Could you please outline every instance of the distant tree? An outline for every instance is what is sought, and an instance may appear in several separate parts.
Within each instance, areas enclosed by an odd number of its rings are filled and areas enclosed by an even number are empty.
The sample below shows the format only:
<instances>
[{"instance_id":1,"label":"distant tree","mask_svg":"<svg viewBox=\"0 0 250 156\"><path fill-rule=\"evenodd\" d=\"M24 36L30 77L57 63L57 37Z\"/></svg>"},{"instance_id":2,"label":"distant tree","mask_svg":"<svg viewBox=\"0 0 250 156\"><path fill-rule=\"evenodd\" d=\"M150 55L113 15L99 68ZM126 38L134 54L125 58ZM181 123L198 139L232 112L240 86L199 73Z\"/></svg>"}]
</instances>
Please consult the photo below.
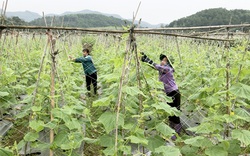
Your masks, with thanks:
<instances>
[{"instance_id":1,"label":"distant tree","mask_svg":"<svg viewBox=\"0 0 250 156\"><path fill-rule=\"evenodd\" d=\"M13 17L8 18L5 20L5 24L10 25L27 25L27 22L26 22L18 17L17 16L13 16Z\"/></svg>"}]
</instances>

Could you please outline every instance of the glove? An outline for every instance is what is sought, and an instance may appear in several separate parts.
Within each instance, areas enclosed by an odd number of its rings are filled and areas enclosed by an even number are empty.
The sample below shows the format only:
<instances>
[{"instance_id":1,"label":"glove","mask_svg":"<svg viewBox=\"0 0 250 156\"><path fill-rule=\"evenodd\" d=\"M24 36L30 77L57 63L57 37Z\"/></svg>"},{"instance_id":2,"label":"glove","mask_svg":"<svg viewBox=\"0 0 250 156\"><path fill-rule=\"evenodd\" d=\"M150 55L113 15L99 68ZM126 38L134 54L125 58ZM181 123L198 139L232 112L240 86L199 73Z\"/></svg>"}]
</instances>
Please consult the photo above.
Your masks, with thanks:
<instances>
[{"instance_id":1,"label":"glove","mask_svg":"<svg viewBox=\"0 0 250 156\"><path fill-rule=\"evenodd\" d=\"M151 64L155 63L150 59L146 56L148 55L146 55L142 52L140 53L144 56L141 57L141 61L144 62Z\"/></svg>"}]
</instances>

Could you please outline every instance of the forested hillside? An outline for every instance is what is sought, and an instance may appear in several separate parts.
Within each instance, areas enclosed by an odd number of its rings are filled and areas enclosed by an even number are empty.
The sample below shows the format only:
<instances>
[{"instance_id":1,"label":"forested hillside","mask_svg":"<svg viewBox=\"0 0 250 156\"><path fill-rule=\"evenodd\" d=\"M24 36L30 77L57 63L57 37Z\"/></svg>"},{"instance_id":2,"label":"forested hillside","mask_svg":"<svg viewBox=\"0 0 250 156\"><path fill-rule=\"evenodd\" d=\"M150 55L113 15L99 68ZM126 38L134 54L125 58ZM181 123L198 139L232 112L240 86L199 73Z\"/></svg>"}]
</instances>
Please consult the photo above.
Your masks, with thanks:
<instances>
[{"instance_id":1,"label":"forested hillside","mask_svg":"<svg viewBox=\"0 0 250 156\"><path fill-rule=\"evenodd\" d=\"M200 26L220 25L235 24L250 23L250 11L248 10L229 10L222 8L216 8L212 9L209 9L198 12L197 13L190 16L185 17L178 20L176 20L172 22L168 25L165 27L181 27Z\"/></svg>"},{"instance_id":2,"label":"forested hillside","mask_svg":"<svg viewBox=\"0 0 250 156\"><path fill-rule=\"evenodd\" d=\"M72 27L83 27L87 28L92 27L99 27L118 26L123 26L129 24L130 24L130 22L120 19L111 16L109 17L104 15L92 14L70 14L72 15L59 16L55 16L54 20L53 21L53 26L61 26L63 22L63 26ZM30 25L34 25L45 26L45 23L43 18L39 18L39 19L34 20L29 23ZM50 17L46 17L47 24L50 25L52 20L53 16L48 16Z\"/></svg>"}]
</instances>

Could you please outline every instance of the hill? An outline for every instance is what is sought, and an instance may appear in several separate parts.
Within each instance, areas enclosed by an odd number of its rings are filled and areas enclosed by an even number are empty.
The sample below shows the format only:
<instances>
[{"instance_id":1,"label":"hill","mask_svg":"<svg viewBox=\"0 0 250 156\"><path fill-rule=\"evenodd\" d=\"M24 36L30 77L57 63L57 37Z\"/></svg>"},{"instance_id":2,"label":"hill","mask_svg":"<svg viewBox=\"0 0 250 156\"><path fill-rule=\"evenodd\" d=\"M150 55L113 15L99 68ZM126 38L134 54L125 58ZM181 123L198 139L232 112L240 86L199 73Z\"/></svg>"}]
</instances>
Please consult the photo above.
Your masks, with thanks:
<instances>
[{"instance_id":1,"label":"hill","mask_svg":"<svg viewBox=\"0 0 250 156\"><path fill-rule=\"evenodd\" d=\"M238 9L234 10L229 10L222 8L215 8L211 9L208 9L198 12L197 13L190 16L185 17L178 20L176 20L170 23L167 27L181 27L200 26L204 26L219 25L238 24L246 23L250 23L250 11L248 10L242 10Z\"/></svg>"},{"instance_id":2,"label":"hill","mask_svg":"<svg viewBox=\"0 0 250 156\"><path fill-rule=\"evenodd\" d=\"M38 25L40 19L38 19L43 17L37 13L29 11L25 11L9 12L7 10L6 15L8 18L17 17L18 17L23 20L27 22L31 22L30 23L31 26L33 23L37 23L35 24ZM91 11L93 10L84 9L86 10L77 11L75 12L67 11L61 14L45 14L45 16L56 16L58 19L58 16L75 15L80 14L90 14L103 15L105 16L117 18L121 20L132 21L132 20L123 18L119 15L115 14L109 14L96 11ZM163 24L153 25L145 21L142 21L140 25L142 27L147 27L154 28L159 27ZM96 26L98 27L102 27L103 24L99 25L101 26ZM84 26L78 25L78 26L82 27L86 27ZM106 23L110 23L110 21L107 21ZM99 23L101 22L97 21L95 22ZM114 26L112 25L108 24L110 26ZM106 22L103 22L101 23L105 23ZM73 16L71 17L75 18ZM90 20L89 18L88 22ZM138 23L138 21L135 22ZM94 23L92 20L91 21ZM0 10L1 12L1 8ZM91 17L90 15L89 17ZM103 17L102 15L101 17ZM74 20L73 18L72 20ZM42 23L41 21L40 23ZM117 25L113 25L115 26Z\"/></svg>"},{"instance_id":3,"label":"hill","mask_svg":"<svg viewBox=\"0 0 250 156\"><path fill-rule=\"evenodd\" d=\"M37 13L29 11L18 11L16 12L6 12L6 16L9 17L18 17L23 20L27 22L29 22L33 20L41 17L42 16Z\"/></svg>"},{"instance_id":4,"label":"hill","mask_svg":"<svg viewBox=\"0 0 250 156\"><path fill-rule=\"evenodd\" d=\"M101 13L101 12L89 10L87 9L85 9L85 10L73 12L69 11L67 11L61 14L46 14L46 16L61 16L75 14L95 14L109 16L114 16L112 17L123 19L120 15L114 14Z\"/></svg>"},{"instance_id":5,"label":"hill","mask_svg":"<svg viewBox=\"0 0 250 156\"><path fill-rule=\"evenodd\" d=\"M55 16L54 23L53 21L53 26L60 26L62 25L62 21L64 21L64 22L63 26L70 27L82 27L86 28L95 27L101 27L116 26L121 27L119 26L124 26L130 24L131 24L131 22L117 18L110 16L109 17L104 15L96 14L71 14L69 15L59 16ZM43 18L38 18L40 19L36 19L28 23L31 25L45 26L45 23ZM50 25L52 20L53 16L50 16L46 17L47 24ZM126 21L126 25L125 23Z\"/></svg>"}]
</instances>

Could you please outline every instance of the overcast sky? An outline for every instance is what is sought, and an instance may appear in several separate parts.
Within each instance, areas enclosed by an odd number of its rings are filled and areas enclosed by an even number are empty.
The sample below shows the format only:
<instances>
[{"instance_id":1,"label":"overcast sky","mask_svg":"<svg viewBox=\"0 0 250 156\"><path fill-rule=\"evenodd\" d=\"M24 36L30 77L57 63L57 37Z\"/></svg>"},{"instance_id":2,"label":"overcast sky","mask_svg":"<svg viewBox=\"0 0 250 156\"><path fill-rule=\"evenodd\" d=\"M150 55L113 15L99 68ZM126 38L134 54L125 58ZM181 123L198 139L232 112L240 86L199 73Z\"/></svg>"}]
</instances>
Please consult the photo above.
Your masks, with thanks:
<instances>
[{"instance_id":1,"label":"overcast sky","mask_svg":"<svg viewBox=\"0 0 250 156\"><path fill-rule=\"evenodd\" d=\"M56 14L60 14L66 11L78 11L86 9L102 12L104 13L117 14L126 19L131 19L138 6L140 1L141 1L141 4L137 18L138 19L142 18L143 21L153 24L165 23L166 24L183 17L191 15L197 12L205 9L222 7L228 9L245 9L250 10L250 0L12 0L8 0L8 4L7 11L23 11L27 10L38 13L42 16L42 12L45 12L45 14L55 13ZM1 8L4 0L0 0Z\"/></svg>"}]
</instances>

